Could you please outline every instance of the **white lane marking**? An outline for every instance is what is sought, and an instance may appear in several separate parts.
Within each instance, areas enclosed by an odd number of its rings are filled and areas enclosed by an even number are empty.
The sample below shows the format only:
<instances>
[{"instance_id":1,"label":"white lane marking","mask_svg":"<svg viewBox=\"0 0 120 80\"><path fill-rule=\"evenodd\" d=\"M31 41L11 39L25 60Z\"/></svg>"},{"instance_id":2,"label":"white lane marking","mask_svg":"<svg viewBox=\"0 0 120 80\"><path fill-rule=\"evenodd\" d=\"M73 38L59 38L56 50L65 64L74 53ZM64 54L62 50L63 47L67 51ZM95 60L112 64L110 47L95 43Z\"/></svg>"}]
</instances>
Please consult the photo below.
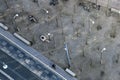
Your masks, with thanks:
<instances>
[{"instance_id":1,"label":"white lane marking","mask_svg":"<svg viewBox=\"0 0 120 80\"><path fill-rule=\"evenodd\" d=\"M0 69L0 73L1 73L7 77L8 79L13 80L15 80L3 71Z\"/></svg>"}]
</instances>

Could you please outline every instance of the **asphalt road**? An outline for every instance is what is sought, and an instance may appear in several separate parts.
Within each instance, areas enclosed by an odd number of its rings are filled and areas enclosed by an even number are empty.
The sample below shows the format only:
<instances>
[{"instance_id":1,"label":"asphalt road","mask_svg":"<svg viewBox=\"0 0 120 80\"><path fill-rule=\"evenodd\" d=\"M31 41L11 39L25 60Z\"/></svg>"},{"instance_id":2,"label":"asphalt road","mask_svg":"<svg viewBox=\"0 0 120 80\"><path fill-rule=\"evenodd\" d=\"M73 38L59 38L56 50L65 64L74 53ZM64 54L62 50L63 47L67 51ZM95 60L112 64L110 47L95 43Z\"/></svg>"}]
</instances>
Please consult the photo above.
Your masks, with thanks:
<instances>
[{"instance_id":1,"label":"asphalt road","mask_svg":"<svg viewBox=\"0 0 120 80\"><path fill-rule=\"evenodd\" d=\"M11 72L13 72L12 75L14 78L19 78L14 80L43 80L47 79L52 80L63 80L63 79L55 74L51 71L41 64L35 64L35 62L32 58L27 56L26 53L25 53L15 46L11 44L5 40L1 38L0 39L0 44L1 42L0 46L6 48L7 48L8 52L9 50L11 54L12 52L12 56L15 56L17 60L18 57L18 59L22 59L26 62L29 67L33 66L31 67L36 67L36 69L37 69L41 72L40 77L42 79L39 79L34 76L33 75L30 71L24 67L14 60L11 60L11 58L3 58L3 62L7 63L10 67L8 68L7 73L11 74ZM1 51L0 53L3 55L3 54L7 54ZM0 60L1 64L1 69L2 67L2 60ZM27 63L27 61L29 61L30 59L30 62ZM15 68L19 67L18 68L18 69ZM13 70L16 69L15 71ZM11 63L12 61L12 65ZM31 73L31 75L29 74ZM17 76L19 77L16 77Z\"/></svg>"},{"instance_id":2,"label":"asphalt road","mask_svg":"<svg viewBox=\"0 0 120 80\"><path fill-rule=\"evenodd\" d=\"M1 73L0 74L0 80L9 80L6 76Z\"/></svg>"},{"instance_id":3,"label":"asphalt road","mask_svg":"<svg viewBox=\"0 0 120 80\"><path fill-rule=\"evenodd\" d=\"M1 70L3 66L3 62L7 64L10 67L6 70L4 70L5 72L14 78L16 79L14 80L63 80L63 78L59 76L50 70L42 64L39 63L31 57L29 56L28 55L28 54L23 51L10 42L4 38L5 37L0 36L0 49L4 49L5 50L5 52L1 51L0 52L1 55L6 57L2 57L1 56L0 64L1 64L0 68ZM32 67L36 68L38 72L39 71L40 72L39 77L39 78L31 72L25 67L23 66L15 60L10 57L11 56L5 55L8 54L10 55L15 57L15 59L23 61L27 66L31 68ZM9 51L8 53L6 51Z\"/></svg>"},{"instance_id":4,"label":"asphalt road","mask_svg":"<svg viewBox=\"0 0 120 80\"><path fill-rule=\"evenodd\" d=\"M10 76L12 78L15 80L42 80L40 78L35 75L35 74L30 71L25 67L15 60L2 51L0 49L0 56L1 54L0 61L0 69ZM0 72L0 76L1 80L9 80L6 76L1 73ZM8 68L7 69L3 69L3 63L7 64L8 66Z\"/></svg>"}]
</instances>

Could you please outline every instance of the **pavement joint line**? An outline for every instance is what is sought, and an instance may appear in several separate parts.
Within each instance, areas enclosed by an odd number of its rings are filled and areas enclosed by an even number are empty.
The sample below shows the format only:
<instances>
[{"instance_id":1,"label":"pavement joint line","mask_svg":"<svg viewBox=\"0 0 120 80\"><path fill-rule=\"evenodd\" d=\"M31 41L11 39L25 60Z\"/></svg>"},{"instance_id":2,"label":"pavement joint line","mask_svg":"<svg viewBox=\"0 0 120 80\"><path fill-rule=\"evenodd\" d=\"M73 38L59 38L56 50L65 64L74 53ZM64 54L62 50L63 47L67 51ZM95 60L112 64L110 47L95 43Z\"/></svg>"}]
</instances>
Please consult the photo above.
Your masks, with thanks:
<instances>
[{"instance_id":1,"label":"pavement joint line","mask_svg":"<svg viewBox=\"0 0 120 80\"><path fill-rule=\"evenodd\" d=\"M15 80L7 74L2 70L0 68L0 73L1 73L11 80Z\"/></svg>"},{"instance_id":2,"label":"pavement joint line","mask_svg":"<svg viewBox=\"0 0 120 80\"><path fill-rule=\"evenodd\" d=\"M27 53L35 59L44 65L44 66L52 71L65 80L68 80L62 76L62 75L55 71L46 64L44 63L34 56L29 52L24 49L20 46L10 39L6 37L6 36L1 33L0 34L2 36L15 45L25 52Z\"/></svg>"}]
</instances>

